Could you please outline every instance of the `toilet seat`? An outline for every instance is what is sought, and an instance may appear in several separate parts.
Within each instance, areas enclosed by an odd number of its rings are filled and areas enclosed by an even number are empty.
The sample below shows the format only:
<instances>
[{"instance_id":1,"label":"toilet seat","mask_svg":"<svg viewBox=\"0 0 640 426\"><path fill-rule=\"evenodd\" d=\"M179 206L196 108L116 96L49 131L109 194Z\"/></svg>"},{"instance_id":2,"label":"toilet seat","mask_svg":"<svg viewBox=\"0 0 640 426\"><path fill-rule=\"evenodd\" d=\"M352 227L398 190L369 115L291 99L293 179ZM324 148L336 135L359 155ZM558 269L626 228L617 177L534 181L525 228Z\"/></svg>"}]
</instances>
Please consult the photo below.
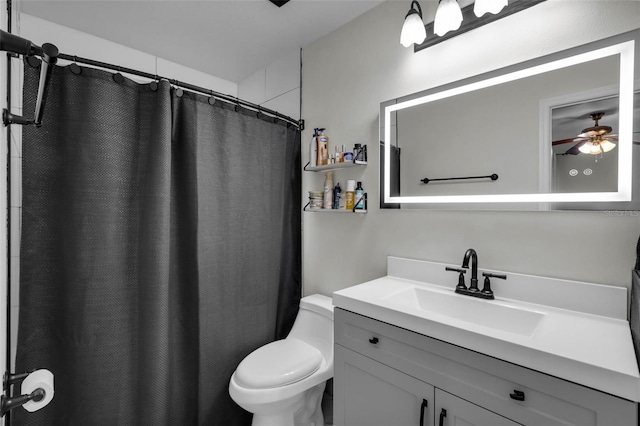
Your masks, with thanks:
<instances>
[{"instance_id":1,"label":"toilet seat","mask_svg":"<svg viewBox=\"0 0 640 426\"><path fill-rule=\"evenodd\" d=\"M285 338L268 344L257 349L246 357L238 366L235 373L236 382L241 386L247 388L260 389L280 387L297 382L309 376L319 369L322 362L323 357L320 351L314 347L296 338Z\"/></svg>"}]
</instances>

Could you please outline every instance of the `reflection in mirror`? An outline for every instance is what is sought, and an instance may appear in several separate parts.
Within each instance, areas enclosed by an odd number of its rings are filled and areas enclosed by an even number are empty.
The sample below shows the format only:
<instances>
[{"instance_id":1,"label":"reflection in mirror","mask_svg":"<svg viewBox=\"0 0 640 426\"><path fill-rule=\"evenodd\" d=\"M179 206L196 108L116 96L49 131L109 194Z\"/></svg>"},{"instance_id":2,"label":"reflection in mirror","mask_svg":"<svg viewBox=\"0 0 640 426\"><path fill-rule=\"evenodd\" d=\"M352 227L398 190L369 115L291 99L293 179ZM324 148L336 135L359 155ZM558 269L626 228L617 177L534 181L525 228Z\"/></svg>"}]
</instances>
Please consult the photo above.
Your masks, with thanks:
<instances>
[{"instance_id":1,"label":"reflection in mirror","mask_svg":"<svg viewBox=\"0 0 640 426\"><path fill-rule=\"evenodd\" d=\"M606 192L617 191L618 159L616 152L618 142L618 133L619 100L617 95L610 95L611 89L603 89L599 95L590 93L582 97L576 96L571 99L561 99L554 102L560 106L551 106L551 135L553 156L551 189L555 192ZM562 210L593 210L640 209L640 186L635 184L632 188L632 202L621 205L614 203L587 204L583 203L555 203L552 208ZM633 146L633 164L640 164L640 91L636 91L634 95ZM581 131L577 123L582 123L586 126Z\"/></svg>"},{"instance_id":2,"label":"reflection in mirror","mask_svg":"<svg viewBox=\"0 0 640 426\"><path fill-rule=\"evenodd\" d=\"M512 209L593 208L593 202L606 202L607 208L631 208L632 132L634 74L634 57L636 32L591 44L381 104L381 191L381 206L409 208L508 208ZM602 116L590 116L604 111Z\"/></svg>"}]
</instances>

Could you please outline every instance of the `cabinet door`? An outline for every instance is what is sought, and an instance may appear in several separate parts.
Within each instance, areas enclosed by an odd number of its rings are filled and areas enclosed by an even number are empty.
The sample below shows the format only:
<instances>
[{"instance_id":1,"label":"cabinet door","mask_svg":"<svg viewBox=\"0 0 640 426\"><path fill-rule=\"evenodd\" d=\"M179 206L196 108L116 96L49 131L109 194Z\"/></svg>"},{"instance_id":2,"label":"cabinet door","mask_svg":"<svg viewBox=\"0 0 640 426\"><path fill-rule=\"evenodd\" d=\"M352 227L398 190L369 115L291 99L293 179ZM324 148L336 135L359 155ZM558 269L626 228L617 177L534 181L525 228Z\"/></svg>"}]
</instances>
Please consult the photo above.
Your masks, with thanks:
<instances>
[{"instance_id":1,"label":"cabinet door","mask_svg":"<svg viewBox=\"0 0 640 426\"><path fill-rule=\"evenodd\" d=\"M435 389L435 409L436 421L438 426L516 426L520 424L510 420L495 413L439 389Z\"/></svg>"},{"instance_id":2,"label":"cabinet door","mask_svg":"<svg viewBox=\"0 0 640 426\"><path fill-rule=\"evenodd\" d=\"M433 408L434 388L423 382L340 346L336 344L334 356L334 425L339 426L433 426Z\"/></svg>"}]
</instances>

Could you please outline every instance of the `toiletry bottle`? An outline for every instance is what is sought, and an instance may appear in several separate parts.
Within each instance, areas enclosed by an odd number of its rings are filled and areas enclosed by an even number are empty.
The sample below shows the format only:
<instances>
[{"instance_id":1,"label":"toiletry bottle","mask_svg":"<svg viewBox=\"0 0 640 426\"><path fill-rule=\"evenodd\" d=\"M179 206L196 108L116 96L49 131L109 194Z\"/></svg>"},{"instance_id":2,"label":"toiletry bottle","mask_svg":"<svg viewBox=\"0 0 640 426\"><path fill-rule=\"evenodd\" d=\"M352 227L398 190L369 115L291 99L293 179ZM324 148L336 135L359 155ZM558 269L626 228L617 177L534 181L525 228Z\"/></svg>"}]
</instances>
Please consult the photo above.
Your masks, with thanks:
<instances>
[{"instance_id":1,"label":"toiletry bottle","mask_svg":"<svg viewBox=\"0 0 640 426\"><path fill-rule=\"evenodd\" d=\"M341 193L342 191L339 182L337 182L333 190L333 209L339 209L340 203Z\"/></svg>"},{"instance_id":2,"label":"toiletry bottle","mask_svg":"<svg viewBox=\"0 0 640 426\"><path fill-rule=\"evenodd\" d=\"M325 175L324 188L324 196L323 209L332 209L333 203L333 171L327 171Z\"/></svg>"},{"instance_id":3,"label":"toiletry bottle","mask_svg":"<svg viewBox=\"0 0 640 426\"><path fill-rule=\"evenodd\" d=\"M364 191L362 187L362 183L358 180L357 185L357 186L355 190L355 200L356 204L355 208L358 209L363 209L365 208L364 197Z\"/></svg>"},{"instance_id":4,"label":"toiletry bottle","mask_svg":"<svg viewBox=\"0 0 640 426\"><path fill-rule=\"evenodd\" d=\"M346 195L345 193L346 200L346 204L345 206L347 210L353 210L354 206L355 198L355 180L347 180Z\"/></svg>"},{"instance_id":5,"label":"toiletry bottle","mask_svg":"<svg viewBox=\"0 0 640 426\"><path fill-rule=\"evenodd\" d=\"M317 144L317 165L325 165L329 164L329 139L324 133L325 128L318 128L319 133L316 138Z\"/></svg>"},{"instance_id":6,"label":"toiletry bottle","mask_svg":"<svg viewBox=\"0 0 640 426\"><path fill-rule=\"evenodd\" d=\"M316 139L319 133L317 128L315 128L314 131L313 137L310 143L309 149L310 153L309 162L310 166L317 166L317 141Z\"/></svg>"},{"instance_id":7,"label":"toiletry bottle","mask_svg":"<svg viewBox=\"0 0 640 426\"><path fill-rule=\"evenodd\" d=\"M342 156L342 152L339 151L339 147L337 145L335 148L335 163L342 163L343 161Z\"/></svg>"}]
</instances>

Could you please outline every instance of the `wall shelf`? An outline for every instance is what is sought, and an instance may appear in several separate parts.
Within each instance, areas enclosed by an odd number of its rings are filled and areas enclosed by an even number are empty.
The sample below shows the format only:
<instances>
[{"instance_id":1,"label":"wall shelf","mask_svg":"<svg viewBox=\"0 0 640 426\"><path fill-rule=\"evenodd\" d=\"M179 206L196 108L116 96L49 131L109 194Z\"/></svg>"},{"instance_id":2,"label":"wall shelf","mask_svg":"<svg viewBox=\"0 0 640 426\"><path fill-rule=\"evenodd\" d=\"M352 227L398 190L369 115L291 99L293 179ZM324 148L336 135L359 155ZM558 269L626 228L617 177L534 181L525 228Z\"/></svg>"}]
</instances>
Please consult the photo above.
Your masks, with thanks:
<instances>
[{"instance_id":1,"label":"wall shelf","mask_svg":"<svg viewBox=\"0 0 640 426\"><path fill-rule=\"evenodd\" d=\"M313 209L309 208L311 202L309 202L303 207L303 211L309 212L320 213L337 213L335 214L343 213L362 214L367 213L367 209L338 209ZM367 193L364 193L363 198L364 198L364 202L365 208L367 205Z\"/></svg>"},{"instance_id":2,"label":"wall shelf","mask_svg":"<svg viewBox=\"0 0 640 426\"><path fill-rule=\"evenodd\" d=\"M303 170L309 172L320 172L357 167L367 166L367 161L362 161L355 160L347 162L330 164L319 166L310 166L310 161L304 166ZM309 209L310 202L303 207L303 211L307 212L322 213L332 213L336 214L345 213L363 214L367 213L367 209L355 209L351 210L343 209ZM366 206L366 192L364 195L365 208Z\"/></svg>"},{"instance_id":3,"label":"wall shelf","mask_svg":"<svg viewBox=\"0 0 640 426\"><path fill-rule=\"evenodd\" d=\"M332 213L336 214L343 213L358 214L362 214L367 213L367 209L358 209L354 211L350 210L342 209L309 209L305 207L304 211L308 212L319 213Z\"/></svg>"},{"instance_id":4,"label":"wall shelf","mask_svg":"<svg viewBox=\"0 0 640 426\"><path fill-rule=\"evenodd\" d=\"M368 165L366 161L359 161L356 160L347 162L331 164L319 166L310 166L309 162L304 166L304 170L307 171L319 172L322 171L329 171L333 170L353 167L360 166L364 166Z\"/></svg>"}]
</instances>

